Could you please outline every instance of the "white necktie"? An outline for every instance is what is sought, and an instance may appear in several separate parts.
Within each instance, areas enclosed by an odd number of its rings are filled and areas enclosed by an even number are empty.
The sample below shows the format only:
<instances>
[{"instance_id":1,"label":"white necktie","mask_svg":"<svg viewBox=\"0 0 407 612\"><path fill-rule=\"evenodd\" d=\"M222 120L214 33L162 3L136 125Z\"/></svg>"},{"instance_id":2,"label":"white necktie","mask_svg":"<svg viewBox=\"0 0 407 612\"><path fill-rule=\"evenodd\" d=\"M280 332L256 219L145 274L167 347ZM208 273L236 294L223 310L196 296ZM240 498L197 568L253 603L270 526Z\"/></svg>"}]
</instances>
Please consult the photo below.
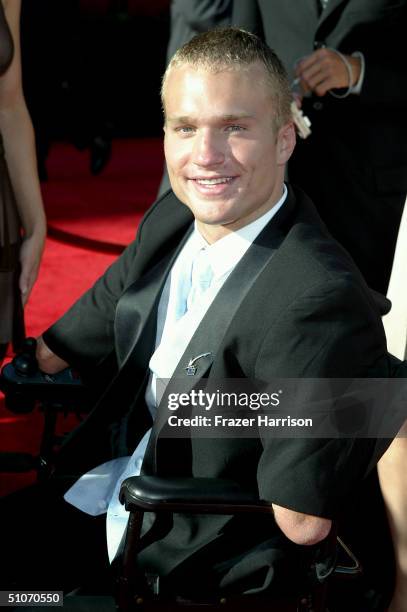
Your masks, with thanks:
<instances>
[{"instance_id":1,"label":"white necktie","mask_svg":"<svg viewBox=\"0 0 407 612\"><path fill-rule=\"evenodd\" d=\"M209 261L208 251L203 247L197 254L193 261L191 273L191 288L188 295L186 303L186 310L191 310L195 304L199 304L200 299L209 288L213 278L213 271Z\"/></svg>"}]
</instances>

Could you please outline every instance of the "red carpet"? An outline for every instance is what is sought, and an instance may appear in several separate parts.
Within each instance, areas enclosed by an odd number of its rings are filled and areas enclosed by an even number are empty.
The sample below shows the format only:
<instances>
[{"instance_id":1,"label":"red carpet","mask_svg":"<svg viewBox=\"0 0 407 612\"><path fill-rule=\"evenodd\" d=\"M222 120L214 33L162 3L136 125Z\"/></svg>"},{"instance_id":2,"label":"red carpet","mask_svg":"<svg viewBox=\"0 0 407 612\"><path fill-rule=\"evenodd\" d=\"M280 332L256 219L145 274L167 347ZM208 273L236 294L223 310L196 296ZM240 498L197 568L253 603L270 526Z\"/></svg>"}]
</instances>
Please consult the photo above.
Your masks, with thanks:
<instances>
[{"instance_id":1,"label":"red carpet","mask_svg":"<svg viewBox=\"0 0 407 612\"><path fill-rule=\"evenodd\" d=\"M62 145L55 146L47 166L52 179L44 185L44 197L50 228L50 235L63 236L62 231L70 235L70 239L76 244L81 239L101 242L101 249L105 248L106 243L123 247L133 239L137 225L143 213L155 198L163 165L162 150L160 140L114 141L112 159L103 173L97 178L89 176L87 152L80 153L73 148Z\"/></svg>"},{"instance_id":2,"label":"red carpet","mask_svg":"<svg viewBox=\"0 0 407 612\"><path fill-rule=\"evenodd\" d=\"M27 335L37 336L62 314L103 272L133 238L142 215L155 198L161 176L163 161L161 140L114 141L112 158L108 166L99 177L89 175L87 154L79 152L69 145L60 143L53 146L48 163L49 181L42 186L49 225L49 232L39 277L26 310ZM37 453L42 429L42 415L38 409L26 415L15 415L4 407L4 398L0 395L0 451L8 451ZM0 473L0 495L25 485L34 479L34 473L24 474L10 474ZM75 417L71 416L65 421L62 416L57 429L61 433L70 429L75 423Z\"/></svg>"}]
</instances>

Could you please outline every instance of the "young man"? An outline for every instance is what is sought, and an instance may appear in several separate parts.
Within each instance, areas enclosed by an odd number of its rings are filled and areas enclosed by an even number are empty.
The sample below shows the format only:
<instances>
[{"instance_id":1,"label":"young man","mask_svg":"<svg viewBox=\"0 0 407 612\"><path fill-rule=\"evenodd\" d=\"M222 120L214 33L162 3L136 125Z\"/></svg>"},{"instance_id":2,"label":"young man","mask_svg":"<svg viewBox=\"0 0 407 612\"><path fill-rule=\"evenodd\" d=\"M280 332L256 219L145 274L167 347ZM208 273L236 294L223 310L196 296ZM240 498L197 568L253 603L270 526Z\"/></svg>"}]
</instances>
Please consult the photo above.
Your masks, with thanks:
<instances>
[{"instance_id":1,"label":"young man","mask_svg":"<svg viewBox=\"0 0 407 612\"><path fill-rule=\"evenodd\" d=\"M94 410L60 451L55 474L80 475L106 460L133 455L131 460L143 460L142 471L148 475L229 478L259 491L260 498L270 503L270 514L259 519L207 516L174 515L171 525L143 550L140 559L149 572L160 575L162 588L191 597L204 593L281 592L303 578L304 561L327 536L333 520L356 485L363 479L374 455L374 440L294 438L215 438L169 439L161 435L168 408L156 401L155 380L175 378L186 392L204 377L210 382L237 377L270 382L275 378L295 378L388 376L385 340L380 315L361 276L350 259L327 232L306 195L284 183L284 169L296 143L290 112L291 95L284 70L276 55L254 35L232 28L201 34L176 52L164 76L165 152L172 189L150 208L139 229L137 239L108 271L41 339L37 356L42 370L51 374L70 364L85 374L109 370L113 354L119 368ZM111 505L116 500L92 498Z\"/></svg>"}]
</instances>

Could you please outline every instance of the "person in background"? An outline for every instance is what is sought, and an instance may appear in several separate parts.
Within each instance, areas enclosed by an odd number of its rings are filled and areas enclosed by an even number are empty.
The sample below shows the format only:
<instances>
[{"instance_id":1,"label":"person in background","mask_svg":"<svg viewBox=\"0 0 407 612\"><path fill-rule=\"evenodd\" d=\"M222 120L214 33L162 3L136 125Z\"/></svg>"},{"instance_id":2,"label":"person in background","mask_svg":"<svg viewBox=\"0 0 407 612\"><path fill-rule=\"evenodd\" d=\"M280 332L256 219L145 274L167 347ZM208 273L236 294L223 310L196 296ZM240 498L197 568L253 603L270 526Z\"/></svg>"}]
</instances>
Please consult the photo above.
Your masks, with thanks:
<instances>
[{"instance_id":1,"label":"person in background","mask_svg":"<svg viewBox=\"0 0 407 612\"><path fill-rule=\"evenodd\" d=\"M407 84L405 64L405 35L407 20L407 1L377 0L302 0L298 2L283 0L234 0L232 24L259 33L280 56L289 74L293 89L301 99L303 113L310 118L312 134L305 140L299 141L288 167L289 180L303 189L310 196L331 233L348 251L363 274L369 286L385 295L387 291L400 221L407 190Z\"/></svg>"},{"instance_id":2,"label":"person in background","mask_svg":"<svg viewBox=\"0 0 407 612\"><path fill-rule=\"evenodd\" d=\"M46 222L37 172L34 135L31 121L23 95L21 77L19 30L20 8L20 0L3 0L0 4L0 193L0 363L4 358L8 345L11 341L16 349L24 336L24 323L23 310L37 277L46 235Z\"/></svg>"}]
</instances>

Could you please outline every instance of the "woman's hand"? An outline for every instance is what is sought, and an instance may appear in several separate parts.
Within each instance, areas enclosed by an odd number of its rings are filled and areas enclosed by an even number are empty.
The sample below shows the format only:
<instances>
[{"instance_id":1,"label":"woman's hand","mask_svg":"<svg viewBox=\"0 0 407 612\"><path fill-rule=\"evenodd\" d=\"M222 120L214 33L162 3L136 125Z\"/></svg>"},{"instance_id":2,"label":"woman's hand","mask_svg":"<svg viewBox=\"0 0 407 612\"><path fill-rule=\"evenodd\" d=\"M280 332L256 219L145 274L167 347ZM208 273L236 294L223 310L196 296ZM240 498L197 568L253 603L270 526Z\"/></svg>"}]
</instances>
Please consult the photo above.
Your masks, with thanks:
<instances>
[{"instance_id":1,"label":"woman's hand","mask_svg":"<svg viewBox=\"0 0 407 612\"><path fill-rule=\"evenodd\" d=\"M26 304L38 274L40 264L45 242L45 233L39 231L33 233L31 236L24 238L20 250L20 257L21 271L19 281L19 285L23 306Z\"/></svg>"}]
</instances>

